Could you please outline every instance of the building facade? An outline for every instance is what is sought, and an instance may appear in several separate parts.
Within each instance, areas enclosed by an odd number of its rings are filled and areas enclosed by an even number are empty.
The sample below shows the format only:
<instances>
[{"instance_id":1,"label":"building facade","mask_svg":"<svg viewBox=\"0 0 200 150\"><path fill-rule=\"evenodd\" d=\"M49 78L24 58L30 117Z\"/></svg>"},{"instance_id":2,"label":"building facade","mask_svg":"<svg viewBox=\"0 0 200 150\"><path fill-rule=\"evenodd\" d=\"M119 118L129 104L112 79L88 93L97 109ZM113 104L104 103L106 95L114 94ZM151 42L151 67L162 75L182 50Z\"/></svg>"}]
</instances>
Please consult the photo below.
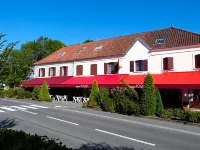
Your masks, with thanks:
<instances>
[{"instance_id":1,"label":"building facade","mask_svg":"<svg viewBox=\"0 0 200 150\"><path fill-rule=\"evenodd\" d=\"M35 79L20 84L25 87L29 87L34 86L33 82L41 81L36 85L40 85L42 80L48 80L48 82L57 81L57 83L52 84L51 87L74 88L79 84L88 89L92 83L92 80L96 79L101 80L102 86L107 84L107 87L114 87L119 86L121 77L123 77L127 83L137 88L141 88L144 80L145 74L150 73L153 75L155 84L159 89L176 89L178 98L182 105L187 104L190 100L192 104L194 99L198 99L198 89L200 89L200 83L198 76L200 77L199 68L200 70L200 34L193 33L172 27L164 29L118 37L104 40L81 44L74 45L63 48L57 51L43 59L35 63L34 68L34 73Z\"/></svg>"}]
</instances>

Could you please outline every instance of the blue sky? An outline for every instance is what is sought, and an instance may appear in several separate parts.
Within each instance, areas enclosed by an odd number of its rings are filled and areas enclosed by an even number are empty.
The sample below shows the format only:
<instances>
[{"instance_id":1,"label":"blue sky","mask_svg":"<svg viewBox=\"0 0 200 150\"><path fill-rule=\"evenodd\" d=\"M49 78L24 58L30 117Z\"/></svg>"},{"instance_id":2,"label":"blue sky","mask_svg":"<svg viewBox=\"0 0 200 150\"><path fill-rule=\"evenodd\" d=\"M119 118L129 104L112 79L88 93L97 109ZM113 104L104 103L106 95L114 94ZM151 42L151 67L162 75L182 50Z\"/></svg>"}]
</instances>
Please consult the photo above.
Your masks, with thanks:
<instances>
[{"instance_id":1,"label":"blue sky","mask_svg":"<svg viewBox=\"0 0 200 150\"><path fill-rule=\"evenodd\" d=\"M37 39L40 36L44 36L62 41L68 45L80 43L87 39L91 39L95 40L102 39L146 31L169 27L171 23L175 27L185 29L194 32L200 33L200 17L199 12L200 0L131 0L102 0L98 1L92 0L35 0L31 1L23 0L8 0L1 3L0 33L5 33L8 35L3 39L7 39L10 42L19 40L20 42L17 46L18 49L25 42Z\"/></svg>"}]
</instances>

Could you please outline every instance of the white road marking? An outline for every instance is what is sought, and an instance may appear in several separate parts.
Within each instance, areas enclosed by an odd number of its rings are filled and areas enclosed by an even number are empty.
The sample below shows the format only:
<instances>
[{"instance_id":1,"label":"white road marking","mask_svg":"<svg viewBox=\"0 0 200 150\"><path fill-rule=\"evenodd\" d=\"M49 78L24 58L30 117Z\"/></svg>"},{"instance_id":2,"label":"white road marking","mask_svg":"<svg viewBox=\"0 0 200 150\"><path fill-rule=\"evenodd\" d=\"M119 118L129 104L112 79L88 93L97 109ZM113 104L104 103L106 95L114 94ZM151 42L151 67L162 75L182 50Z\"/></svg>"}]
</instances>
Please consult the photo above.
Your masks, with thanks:
<instances>
[{"instance_id":1,"label":"white road marking","mask_svg":"<svg viewBox=\"0 0 200 150\"><path fill-rule=\"evenodd\" d=\"M61 108L61 110L64 110L74 112L83 114L88 115L100 117L105 118L116 120L121 121L132 123L141 125L146 126L157 128L163 129L167 130L174 131L182 133L189 134L193 135L200 136L200 133L193 132L179 129L172 128L163 126L156 125L152 124L144 123L137 121L135 121L123 119L112 117L100 115L88 113L86 112L78 111L74 110L66 109Z\"/></svg>"},{"instance_id":2,"label":"white road marking","mask_svg":"<svg viewBox=\"0 0 200 150\"><path fill-rule=\"evenodd\" d=\"M59 108L63 106L55 106L55 108Z\"/></svg>"},{"instance_id":3,"label":"white road marking","mask_svg":"<svg viewBox=\"0 0 200 150\"><path fill-rule=\"evenodd\" d=\"M96 131L108 134L112 135L126 139L130 140L141 143L153 146L155 146L155 144L143 141L135 139L121 135L109 132L103 130L97 129L95 129Z\"/></svg>"},{"instance_id":4,"label":"white road marking","mask_svg":"<svg viewBox=\"0 0 200 150\"><path fill-rule=\"evenodd\" d=\"M0 113L4 113L5 111L0 110Z\"/></svg>"},{"instance_id":5,"label":"white road marking","mask_svg":"<svg viewBox=\"0 0 200 150\"><path fill-rule=\"evenodd\" d=\"M7 107L0 107L0 109L4 109L10 111L16 111L18 110Z\"/></svg>"},{"instance_id":6,"label":"white road marking","mask_svg":"<svg viewBox=\"0 0 200 150\"><path fill-rule=\"evenodd\" d=\"M34 107L24 105L20 105L23 107L33 109L39 109Z\"/></svg>"},{"instance_id":7,"label":"white road marking","mask_svg":"<svg viewBox=\"0 0 200 150\"><path fill-rule=\"evenodd\" d=\"M25 112L32 114L36 114L34 115L38 114L36 113L24 110L20 110L20 111Z\"/></svg>"},{"instance_id":8,"label":"white road marking","mask_svg":"<svg viewBox=\"0 0 200 150\"><path fill-rule=\"evenodd\" d=\"M41 108L48 108L48 107L37 105L29 105L31 106Z\"/></svg>"},{"instance_id":9,"label":"white road marking","mask_svg":"<svg viewBox=\"0 0 200 150\"><path fill-rule=\"evenodd\" d=\"M27 108L20 107L16 106L10 106L10 108L15 108L19 110L27 110Z\"/></svg>"},{"instance_id":10,"label":"white road marking","mask_svg":"<svg viewBox=\"0 0 200 150\"><path fill-rule=\"evenodd\" d=\"M67 121L56 118L51 117L49 116L45 116L48 118L59 121L71 124L76 125L78 126L79 124Z\"/></svg>"}]
</instances>

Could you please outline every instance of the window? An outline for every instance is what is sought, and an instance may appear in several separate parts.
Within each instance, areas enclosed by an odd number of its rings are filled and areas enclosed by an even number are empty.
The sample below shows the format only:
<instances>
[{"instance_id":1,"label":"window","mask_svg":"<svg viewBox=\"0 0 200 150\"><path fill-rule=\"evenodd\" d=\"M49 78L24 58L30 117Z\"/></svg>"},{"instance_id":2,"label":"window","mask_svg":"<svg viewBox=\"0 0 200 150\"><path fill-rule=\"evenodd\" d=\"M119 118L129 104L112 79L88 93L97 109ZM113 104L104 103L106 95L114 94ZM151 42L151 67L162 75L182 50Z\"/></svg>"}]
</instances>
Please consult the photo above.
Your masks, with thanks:
<instances>
[{"instance_id":1,"label":"window","mask_svg":"<svg viewBox=\"0 0 200 150\"><path fill-rule=\"evenodd\" d=\"M83 65L77 65L76 68L76 75L83 75Z\"/></svg>"},{"instance_id":2,"label":"window","mask_svg":"<svg viewBox=\"0 0 200 150\"><path fill-rule=\"evenodd\" d=\"M97 46L94 50L98 51L99 50L103 48L103 45L99 46Z\"/></svg>"},{"instance_id":3,"label":"window","mask_svg":"<svg viewBox=\"0 0 200 150\"><path fill-rule=\"evenodd\" d=\"M136 69L136 71L148 71L148 61L146 60L137 60L139 61L135 61ZM134 64L131 65L133 66L129 66L132 67L132 72L133 70L134 72ZM131 60L131 62L132 62L132 61ZM131 68L130 68L130 69L131 69Z\"/></svg>"},{"instance_id":4,"label":"window","mask_svg":"<svg viewBox=\"0 0 200 150\"><path fill-rule=\"evenodd\" d=\"M195 56L195 68L200 68L200 54L196 55Z\"/></svg>"},{"instance_id":5,"label":"window","mask_svg":"<svg viewBox=\"0 0 200 150\"><path fill-rule=\"evenodd\" d=\"M52 76L50 77L55 76L56 76L56 67L53 67L49 68L49 76Z\"/></svg>"},{"instance_id":6,"label":"window","mask_svg":"<svg viewBox=\"0 0 200 150\"><path fill-rule=\"evenodd\" d=\"M157 44L163 44L165 41L165 39L163 38L157 38L155 42Z\"/></svg>"},{"instance_id":7,"label":"window","mask_svg":"<svg viewBox=\"0 0 200 150\"><path fill-rule=\"evenodd\" d=\"M118 73L118 67L119 69L118 64L118 62L111 62L109 63L104 63L104 74L114 74Z\"/></svg>"},{"instance_id":8,"label":"window","mask_svg":"<svg viewBox=\"0 0 200 150\"><path fill-rule=\"evenodd\" d=\"M165 57L167 58L163 58L163 70L173 70L174 69L173 58L174 57Z\"/></svg>"},{"instance_id":9,"label":"window","mask_svg":"<svg viewBox=\"0 0 200 150\"><path fill-rule=\"evenodd\" d=\"M91 64L91 75L97 75L97 64Z\"/></svg>"},{"instance_id":10,"label":"window","mask_svg":"<svg viewBox=\"0 0 200 150\"><path fill-rule=\"evenodd\" d=\"M45 77L45 68L40 68L39 71L39 75L37 76L41 77Z\"/></svg>"},{"instance_id":11,"label":"window","mask_svg":"<svg viewBox=\"0 0 200 150\"><path fill-rule=\"evenodd\" d=\"M64 56L65 52L61 52L61 54L60 52L58 56L60 57Z\"/></svg>"},{"instance_id":12,"label":"window","mask_svg":"<svg viewBox=\"0 0 200 150\"><path fill-rule=\"evenodd\" d=\"M68 74L68 66L62 66L64 67L60 67L60 76L67 76Z\"/></svg>"}]
</instances>

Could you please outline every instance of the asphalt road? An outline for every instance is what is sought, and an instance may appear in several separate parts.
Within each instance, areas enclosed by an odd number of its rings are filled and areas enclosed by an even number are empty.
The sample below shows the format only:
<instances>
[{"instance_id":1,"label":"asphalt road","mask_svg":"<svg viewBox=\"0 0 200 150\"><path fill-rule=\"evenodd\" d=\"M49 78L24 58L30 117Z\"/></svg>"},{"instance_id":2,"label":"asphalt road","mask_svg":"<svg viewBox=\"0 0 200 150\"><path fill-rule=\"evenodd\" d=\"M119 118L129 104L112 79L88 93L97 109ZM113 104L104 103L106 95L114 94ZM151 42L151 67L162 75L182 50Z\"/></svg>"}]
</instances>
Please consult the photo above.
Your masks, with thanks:
<instances>
[{"instance_id":1,"label":"asphalt road","mask_svg":"<svg viewBox=\"0 0 200 150\"><path fill-rule=\"evenodd\" d=\"M162 121L120 115L73 107L74 106L69 106L55 107L53 103L41 103L33 101L12 100L2 99L0 101L0 127L21 130L33 134L46 135L51 138L57 138L66 145L71 148L78 148L83 150L87 149L94 150L100 149L123 150L200 150L200 128L192 126Z\"/></svg>"}]
</instances>

